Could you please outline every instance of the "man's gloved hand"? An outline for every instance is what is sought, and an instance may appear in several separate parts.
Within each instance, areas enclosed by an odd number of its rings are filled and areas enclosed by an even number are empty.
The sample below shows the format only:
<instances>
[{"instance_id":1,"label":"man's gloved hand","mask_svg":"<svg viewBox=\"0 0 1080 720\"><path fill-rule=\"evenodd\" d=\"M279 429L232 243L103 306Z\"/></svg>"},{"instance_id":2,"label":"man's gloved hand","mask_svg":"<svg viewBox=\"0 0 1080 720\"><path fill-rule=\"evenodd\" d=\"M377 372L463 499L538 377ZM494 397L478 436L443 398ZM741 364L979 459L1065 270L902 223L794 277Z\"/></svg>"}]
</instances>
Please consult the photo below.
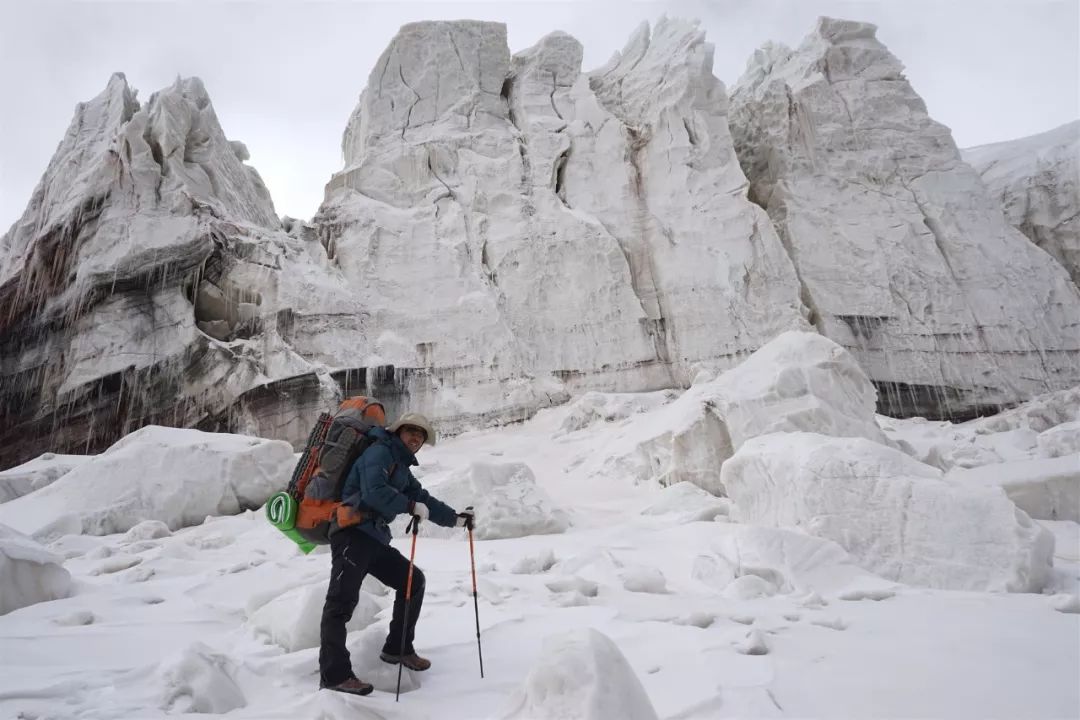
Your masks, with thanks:
<instances>
[{"instance_id":1,"label":"man's gloved hand","mask_svg":"<svg viewBox=\"0 0 1080 720\"><path fill-rule=\"evenodd\" d=\"M475 511L473 507L469 506L463 511L458 513L455 525L457 527L462 527L475 528Z\"/></svg>"},{"instance_id":2,"label":"man's gloved hand","mask_svg":"<svg viewBox=\"0 0 1080 720\"><path fill-rule=\"evenodd\" d=\"M412 507L411 514L422 520L428 520L430 516L429 508L423 502L414 502Z\"/></svg>"}]
</instances>

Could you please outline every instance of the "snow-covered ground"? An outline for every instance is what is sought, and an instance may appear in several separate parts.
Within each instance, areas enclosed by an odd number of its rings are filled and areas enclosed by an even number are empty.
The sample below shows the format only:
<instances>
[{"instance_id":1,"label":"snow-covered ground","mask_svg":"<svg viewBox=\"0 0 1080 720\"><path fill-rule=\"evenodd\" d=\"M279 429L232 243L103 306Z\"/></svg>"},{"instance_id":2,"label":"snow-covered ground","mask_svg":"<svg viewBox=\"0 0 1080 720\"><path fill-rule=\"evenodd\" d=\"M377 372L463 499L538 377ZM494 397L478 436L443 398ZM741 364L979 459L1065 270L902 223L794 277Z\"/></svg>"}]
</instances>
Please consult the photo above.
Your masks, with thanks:
<instances>
[{"instance_id":1,"label":"snow-covered ground","mask_svg":"<svg viewBox=\"0 0 1080 720\"><path fill-rule=\"evenodd\" d=\"M958 425L878 417L882 442L867 439L857 375L838 383L849 403L793 361L754 388L705 378L684 394L589 395L515 426L467 433L421 451L418 477L435 495L476 505L485 531L475 543L485 678L479 672L465 532L421 532L416 556L429 581L416 647L434 663L427 673L405 673L400 703L393 700L396 669L377 660L392 600L377 582L367 582L348 640L357 674L377 687L368 698L347 697L317 689L317 624L330 561L324 547L305 557L256 510L195 520L148 502L148 519L114 535L55 535L58 527L96 528L86 522L42 523L38 517L66 484L0 505L0 523L22 504L36 513L23 531L37 536L0 536L0 559L27 557L71 573L70 597L40 600L0 616L0 718L151 718L194 713L242 718L462 719L807 717L1072 718L1080 716L1080 525L1073 514L1080 459L1075 442L1080 390L1055 394L995 417ZM810 445L836 453L848 476L813 458L807 464L832 481L815 486L803 473L785 478L807 503L758 491L740 507L752 474L742 473L731 499L709 495L708 462L777 473L809 453ZM109 478L94 478L92 461L72 470L86 487L148 486L146 466L130 436L123 452L103 453ZM999 518L1003 491L992 485L998 467L1008 496L1020 463L1056 463L1053 478L1033 489L1035 521L1019 510ZM1056 541L1041 592L984 592L940 588L948 554L954 550L960 584L996 587L1019 572L1046 570L1036 556L1052 536ZM747 422L724 415L725 398L752 390L770 413L822 418L816 434L801 421ZM187 431L144 431L143 442L227 453L226 440L200 446ZM266 478L244 484L237 475L271 464L221 461L217 467L225 487L265 493ZM840 477L852 484L842 512L833 510ZM867 486L867 457L890 473ZM708 438L722 429L731 436L719 454ZM892 514L888 500L896 486L908 494ZM208 494L204 481L189 481L184 493ZM177 483L184 473L159 462L158 469ZM238 458L260 448L236 439ZM784 462L759 463L764 448ZM394 545L409 553L398 523ZM841 404L850 422L835 422ZM982 556L985 568L963 564Z\"/></svg>"}]
</instances>

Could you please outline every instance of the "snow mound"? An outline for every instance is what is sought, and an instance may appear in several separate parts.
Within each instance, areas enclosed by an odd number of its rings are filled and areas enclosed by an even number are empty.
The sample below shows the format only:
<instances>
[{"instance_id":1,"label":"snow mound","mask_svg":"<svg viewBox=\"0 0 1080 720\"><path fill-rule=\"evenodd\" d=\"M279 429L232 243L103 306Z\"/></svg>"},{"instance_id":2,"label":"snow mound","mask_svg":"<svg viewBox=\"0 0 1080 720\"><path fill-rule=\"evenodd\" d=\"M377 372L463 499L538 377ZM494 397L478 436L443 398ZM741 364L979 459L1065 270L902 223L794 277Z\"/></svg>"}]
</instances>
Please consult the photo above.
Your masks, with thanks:
<instances>
[{"instance_id":1,"label":"snow mound","mask_svg":"<svg viewBox=\"0 0 1080 720\"><path fill-rule=\"evenodd\" d=\"M429 488L433 495L459 511L470 505L477 511L477 524L473 536L478 539L512 538L564 532L570 525L568 515L554 504L548 495L537 485L533 472L527 465L520 463L491 464L473 463L467 467L452 474L435 487ZM423 524L421 533L443 538L464 536L464 531L453 528L441 528L429 522Z\"/></svg>"},{"instance_id":2,"label":"snow mound","mask_svg":"<svg viewBox=\"0 0 1080 720\"><path fill-rule=\"evenodd\" d=\"M789 530L756 526L731 526L734 530L711 543L711 554L698 555L693 566L693 577L721 591L744 576L763 579L775 588L773 592L804 595L813 591L825 596L846 592L874 592L891 588L894 584L876 576L857 566L850 554L835 542Z\"/></svg>"},{"instance_id":3,"label":"snow mound","mask_svg":"<svg viewBox=\"0 0 1080 720\"><path fill-rule=\"evenodd\" d=\"M637 676L615 643L605 635L592 629L565 632L545 639L540 655L523 684L513 697L513 709L501 716L503 720L534 720L538 718L559 718L563 720L607 720L614 717L623 720L656 720L658 716Z\"/></svg>"},{"instance_id":4,"label":"snow mound","mask_svg":"<svg viewBox=\"0 0 1080 720\"><path fill-rule=\"evenodd\" d=\"M62 560L30 538L0 523L0 615L40 602L67 597L72 593L71 578L67 570L62 567Z\"/></svg>"},{"instance_id":5,"label":"snow mound","mask_svg":"<svg viewBox=\"0 0 1080 720\"><path fill-rule=\"evenodd\" d=\"M350 635L347 644L351 657L353 670L358 678L373 685L378 692L395 693L397 686L399 666L383 662L379 657L387 635L387 627L381 625L371 626L359 633ZM401 690L403 694L421 687L420 677L422 674L406 668L401 668ZM423 633L422 622L417 633Z\"/></svg>"},{"instance_id":6,"label":"snow mound","mask_svg":"<svg viewBox=\"0 0 1080 720\"><path fill-rule=\"evenodd\" d=\"M659 594L667 594L666 579L661 571L655 567L645 566L635 566L625 570L622 576L624 590L632 592Z\"/></svg>"},{"instance_id":7,"label":"snow mound","mask_svg":"<svg viewBox=\"0 0 1080 720\"><path fill-rule=\"evenodd\" d=\"M320 621L327 590L327 582L323 581L291 589L257 609L250 617L250 626L258 633L289 652L318 647L320 643ZM383 608L382 604L367 592L361 592L351 619L346 625L347 632L362 630L372 623Z\"/></svg>"},{"instance_id":8,"label":"snow mound","mask_svg":"<svg viewBox=\"0 0 1080 720\"><path fill-rule=\"evenodd\" d=\"M1042 433L1054 427L1080 419L1080 386L1041 395L1026 402L1017 407L980 420L974 424L975 432L979 434L998 433L1021 428L1029 429L1037 433Z\"/></svg>"},{"instance_id":9,"label":"snow mound","mask_svg":"<svg viewBox=\"0 0 1080 720\"><path fill-rule=\"evenodd\" d=\"M722 469L723 481L735 503L734 517L743 522L796 529L837 542L863 567L883 577L905 583L947 589L1033 592L1041 589L1049 577L1053 547L1052 536L1020 510L997 488L967 487L944 481L941 472L900 452L860 438L832 438L806 433L768 435L748 442Z\"/></svg>"},{"instance_id":10,"label":"snow mound","mask_svg":"<svg viewBox=\"0 0 1080 720\"><path fill-rule=\"evenodd\" d=\"M1061 424L1047 430L1039 434L1036 441L1040 453L1047 457L1057 457L1072 456L1080 467L1080 460L1076 460L1080 453L1080 420Z\"/></svg>"},{"instance_id":11,"label":"snow mound","mask_svg":"<svg viewBox=\"0 0 1080 720\"><path fill-rule=\"evenodd\" d=\"M734 368L707 382L699 382L674 402L652 414L649 427L658 429L627 452L608 459L609 466L620 469L636 465L664 486L688 481L715 495L725 494L719 477L721 465L748 439L769 433L805 431L840 437L861 437L886 445L890 444L874 420L876 391L852 355L838 344L818 334L792 331L779 335Z\"/></svg>"},{"instance_id":12,"label":"snow mound","mask_svg":"<svg viewBox=\"0 0 1080 720\"><path fill-rule=\"evenodd\" d=\"M649 393L610 393L588 392L570 404L568 413L555 436L571 433L601 422L617 422L637 414L653 410L666 404L677 398L679 393L671 389Z\"/></svg>"},{"instance_id":13,"label":"snow mound","mask_svg":"<svg viewBox=\"0 0 1080 720\"><path fill-rule=\"evenodd\" d=\"M0 473L0 503L6 502L30 493L49 485L74 468L90 460L94 456L69 455L45 453L32 460L4 471Z\"/></svg>"},{"instance_id":14,"label":"snow mound","mask_svg":"<svg viewBox=\"0 0 1080 720\"><path fill-rule=\"evenodd\" d=\"M222 714L247 706L247 701L236 680L237 666L230 658L214 651L204 644L196 642L186 647L175 656L161 663L155 671L160 687L158 707L169 714L202 713L207 714Z\"/></svg>"},{"instance_id":15,"label":"snow mound","mask_svg":"<svg viewBox=\"0 0 1080 720\"><path fill-rule=\"evenodd\" d=\"M730 501L725 498L718 498L689 482L680 482L660 490L655 501L641 511L641 515L674 515L679 522L707 521L728 517L730 510Z\"/></svg>"},{"instance_id":16,"label":"snow mound","mask_svg":"<svg viewBox=\"0 0 1080 720\"><path fill-rule=\"evenodd\" d=\"M1075 455L1026 460L995 464L967 470L956 470L948 474L947 478L963 485L1000 486L1017 506L1033 518L1043 520L1067 520L1080 522L1080 456Z\"/></svg>"},{"instance_id":17,"label":"snow mound","mask_svg":"<svg viewBox=\"0 0 1080 720\"><path fill-rule=\"evenodd\" d=\"M521 557L514 563L510 570L511 574L537 574L546 572L552 568L556 563L556 558L552 549L548 549L538 553Z\"/></svg>"},{"instance_id":18,"label":"snow mound","mask_svg":"<svg viewBox=\"0 0 1080 720\"><path fill-rule=\"evenodd\" d=\"M288 443L238 435L208 433L195 430L148 426L126 436L103 453L82 464L51 485L35 493L0 505L0 521L44 541L66 534L102 535L125 532L144 520L159 520L172 530L201 523L208 515L226 515L260 507L270 495L286 485L295 460Z\"/></svg>"}]
</instances>

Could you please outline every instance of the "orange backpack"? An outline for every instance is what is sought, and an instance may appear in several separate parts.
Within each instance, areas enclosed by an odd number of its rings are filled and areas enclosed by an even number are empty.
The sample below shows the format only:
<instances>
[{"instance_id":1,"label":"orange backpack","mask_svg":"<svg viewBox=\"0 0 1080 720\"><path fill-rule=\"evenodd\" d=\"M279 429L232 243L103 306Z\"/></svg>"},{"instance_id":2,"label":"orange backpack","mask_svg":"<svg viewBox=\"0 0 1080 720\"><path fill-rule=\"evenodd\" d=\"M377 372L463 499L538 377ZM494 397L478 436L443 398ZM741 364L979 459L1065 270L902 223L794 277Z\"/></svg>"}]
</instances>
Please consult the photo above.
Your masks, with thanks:
<instances>
[{"instance_id":1,"label":"orange backpack","mask_svg":"<svg viewBox=\"0 0 1080 720\"><path fill-rule=\"evenodd\" d=\"M344 482L354 462L374 441L367 436L367 431L376 426L383 427L386 421L384 407L376 400L361 396L356 396L345 399L334 414L322 413L313 429L290 482L288 492L298 504L294 528L304 539L316 544L327 544L332 530L357 524L365 518L364 513L341 503Z\"/></svg>"}]
</instances>

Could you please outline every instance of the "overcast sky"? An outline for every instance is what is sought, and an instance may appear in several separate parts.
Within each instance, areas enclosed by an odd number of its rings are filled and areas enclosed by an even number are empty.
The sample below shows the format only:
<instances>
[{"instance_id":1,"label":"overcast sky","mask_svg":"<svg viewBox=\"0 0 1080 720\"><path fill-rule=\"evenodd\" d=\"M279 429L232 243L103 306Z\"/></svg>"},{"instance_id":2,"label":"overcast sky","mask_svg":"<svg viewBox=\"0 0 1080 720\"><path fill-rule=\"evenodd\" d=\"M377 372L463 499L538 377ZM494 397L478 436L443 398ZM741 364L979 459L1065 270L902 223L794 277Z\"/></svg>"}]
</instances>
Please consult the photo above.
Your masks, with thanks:
<instances>
[{"instance_id":1,"label":"overcast sky","mask_svg":"<svg viewBox=\"0 0 1080 720\"><path fill-rule=\"evenodd\" d=\"M506 22L511 52L523 50L554 29L567 31L584 43L584 70L596 68L622 47L638 23L661 16L698 18L715 48L714 73L730 87L741 74L752 51L768 39L797 46L820 14L877 23L879 38L900 58L915 89L926 101L931 115L951 128L960 147L1015 138L1049 129L1079 117L1080 0L844 0L735 0L652 3L546 2L428 3L292 2L159 2L68 2L0 0L0 234L20 215L72 117L75 104L99 94L114 71L123 71L143 102L178 75L202 77L227 137L244 142L271 192L279 215L309 218L321 203L324 184L341 165L340 135L376 60L402 23L425 19L482 19Z\"/></svg>"}]
</instances>

